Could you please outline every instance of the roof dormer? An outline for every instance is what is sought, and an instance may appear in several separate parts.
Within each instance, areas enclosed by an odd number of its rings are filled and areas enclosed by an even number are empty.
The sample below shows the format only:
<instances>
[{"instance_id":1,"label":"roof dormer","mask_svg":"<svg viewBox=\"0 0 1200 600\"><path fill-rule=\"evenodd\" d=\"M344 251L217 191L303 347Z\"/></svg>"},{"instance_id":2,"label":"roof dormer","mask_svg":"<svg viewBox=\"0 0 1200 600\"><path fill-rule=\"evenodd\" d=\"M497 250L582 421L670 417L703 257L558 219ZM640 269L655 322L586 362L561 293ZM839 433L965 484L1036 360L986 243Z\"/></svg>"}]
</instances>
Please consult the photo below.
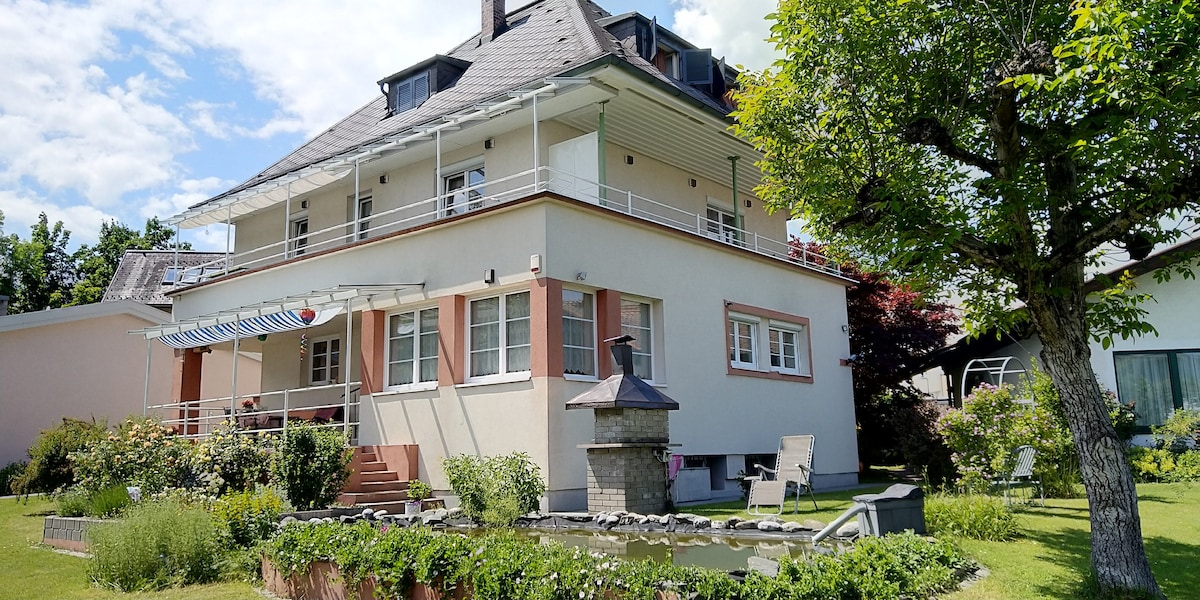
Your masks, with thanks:
<instances>
[{"instance_id":1,"label":"roof dormer","mask_svg":"<svg viewBox=\"0 0 1200 600\"><path fill-rule=\"evenodd\" d=\"M463 60L442 55L436 55L431 58L378 81L381 90L387 99L388 109L387 117L403 113L419 106L432 95L453 86L471 63Z\"/></svg>"}]
</instances>

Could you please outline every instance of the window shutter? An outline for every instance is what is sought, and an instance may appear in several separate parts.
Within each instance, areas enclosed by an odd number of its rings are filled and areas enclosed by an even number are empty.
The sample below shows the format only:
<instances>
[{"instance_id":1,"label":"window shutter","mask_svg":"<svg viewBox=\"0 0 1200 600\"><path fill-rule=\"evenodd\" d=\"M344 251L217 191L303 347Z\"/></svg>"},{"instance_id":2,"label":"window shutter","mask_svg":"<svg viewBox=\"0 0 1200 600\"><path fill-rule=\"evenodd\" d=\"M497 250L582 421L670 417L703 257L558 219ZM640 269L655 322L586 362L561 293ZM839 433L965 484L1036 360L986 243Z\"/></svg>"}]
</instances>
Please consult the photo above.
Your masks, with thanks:
<instances>
[{"instance_id":1,"label":"window shutter","mask_svg":"<svg viewBox=\"0 0 1200 600\"><path fill-rule=\"evenodd\" d=\"M650 48L648 60L652 62L658 53L657 30L658 29L656 15L652 20L650 27Z\"/></svg>"},{"instance_id":2,"label":"window shutter","mask_svg":"<svg viewBox=\"0 0 1200 600\"><path fill-rule=\"evenodd\" d=\"M396 95L394 112L399 113L404 112L412 108L413 104L413 88L411 80L406 80L396 84Z\"/></svg>"},{"instance_id":3,"label":"window shutter","mask_svg":"<svg viewBox=\"0 0 1200 600\"><path fill-rule=\"evenodd\" d=\"M427 72L412 78L412 107L414 108L418 106L428 99L430 90L429 81L429 73Z\"/></svg>"},{"instance_id":4,"label":"window shutter","mask_svg":"<svg viewBox=\"0 0 1200 600\"><path fill-rule=\"evenodd\" d=\"M711 50L707 49L683 50L681 53L683 81L687 83L695 85L712 83L712 64Z\"/></svg>"}]
</instances>

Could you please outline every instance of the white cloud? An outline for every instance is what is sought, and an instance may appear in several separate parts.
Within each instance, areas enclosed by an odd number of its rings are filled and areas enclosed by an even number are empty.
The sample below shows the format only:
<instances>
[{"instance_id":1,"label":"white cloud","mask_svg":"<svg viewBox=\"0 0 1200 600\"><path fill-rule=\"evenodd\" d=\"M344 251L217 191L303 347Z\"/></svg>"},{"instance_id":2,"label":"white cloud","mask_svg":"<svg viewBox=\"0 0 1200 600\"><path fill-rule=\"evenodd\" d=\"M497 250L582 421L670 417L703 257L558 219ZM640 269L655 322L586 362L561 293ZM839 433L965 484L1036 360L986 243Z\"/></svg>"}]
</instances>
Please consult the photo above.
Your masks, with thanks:
<instances>
[{"instance_id":1,"label":"white cloud","mask_svg":"<svg viewBox=\"0 0 1200 600\"><path fill-rule=\"evenodd\" d=\"M38 221L40 213L46 213L51 226L58 221L62 221L65 229L71 232L69 248L73 249L82 244L93 244L97 242L100 225L105 221L119 220L116 216L86 205L80 205L63 207L53 204L46 199L10 190L0 189L0 202L4 215L4 234L16 234L22 239L29 239L31 226Z\"/></svg>"},{"instance_id":2,"label":"white cloud","mask_svg":"<svg viewBox=\"0 0 1200 600\"><path fill-rule=\"evenodd\" d=\"M762 70L780 56L771 44L765 41L769 34L770 23L764 19L766 15L775 11L778 3L774 0L741 0L737 2L726 0L673 0L677 7L674 14L674 31L698 46L713 48L714 56L725 56L731 65L741 64L751 69Z\"/></svg>"}]
</instances>

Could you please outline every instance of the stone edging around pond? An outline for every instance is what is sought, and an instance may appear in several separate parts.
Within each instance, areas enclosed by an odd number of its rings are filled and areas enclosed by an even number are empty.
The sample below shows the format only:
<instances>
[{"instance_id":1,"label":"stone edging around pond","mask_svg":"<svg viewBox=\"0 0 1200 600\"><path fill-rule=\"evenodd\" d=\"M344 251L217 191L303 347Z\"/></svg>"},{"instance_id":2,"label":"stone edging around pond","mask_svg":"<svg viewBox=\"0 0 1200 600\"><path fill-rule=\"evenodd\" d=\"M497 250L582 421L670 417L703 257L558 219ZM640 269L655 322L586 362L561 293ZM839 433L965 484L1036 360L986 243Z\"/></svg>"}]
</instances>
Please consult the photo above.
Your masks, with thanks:
<instances>
[{"instance_id":1,"label":"stone edging around pond","mask_svg":"<svg viewBox=\"0 0 1200 600\"><path fill-rule=\"evenodd\" d=\"M518 518L513 527L535 529L634 532L681 533L700 533L761 539L786 539L810 541L814 533L824 528L827 524L810 518L802 522L784 522L777 516L746 520L734 517L726 521L713 521L709 518L689 513L679 513L663 515L643 515L621 511L609 513L564 513L530 514ZM417 524L433 527L471 528L477 525L464 516L460 508L428 510L412 517L369 509L338 508L327 511L311 511L286 515L280 521L281 525L302 520L312 523L337 521L347 524L363 520L379 522L404 527ZM851 540L859 534L857 521L852 521L838 529L836 537Z\"/></svg>"},{"instance_id":2,"label":"stone edging around pond","mask_svg":"<svg viewBox=\"0 0 1200 600\"><path fill-rule=\"evenodd\" d=\"M102 521L98 519L83 517L69 517L45 516L42 544L76 552L87 552L86 530L93 524Z\"/></svg>"}]
</instances>

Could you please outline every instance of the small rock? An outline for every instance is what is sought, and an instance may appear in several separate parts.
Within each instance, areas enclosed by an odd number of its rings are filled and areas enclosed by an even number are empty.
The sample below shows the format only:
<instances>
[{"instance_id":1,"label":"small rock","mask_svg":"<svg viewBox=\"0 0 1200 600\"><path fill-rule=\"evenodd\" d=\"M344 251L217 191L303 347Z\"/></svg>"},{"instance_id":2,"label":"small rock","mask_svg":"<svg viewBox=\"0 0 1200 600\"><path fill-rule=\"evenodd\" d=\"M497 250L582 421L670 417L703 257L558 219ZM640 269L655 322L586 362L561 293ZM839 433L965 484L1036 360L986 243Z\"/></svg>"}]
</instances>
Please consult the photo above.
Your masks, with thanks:
<instances>
[{"instance_id":1,"label":"small rock","mask_svg":"<svg viewBox=\"0 0 1200 600\"><path fill-rule=\"evenodd\" d=\"M606 516L601 524L605 527L612 527L618 524L622 520L618 516L609 514L611 515Z\"/></svg>"},{"instance_id":2,"label":"small rock","mask_svg":"<svg viewBox=\"0 0 1200 600\"><path fill-rule=\"evenodd\" d=\"M381 519L389 514L386 509L381 509L380 510L376 510L373 514L376 519Z\"/></svg>"},{"instance_id":3,"label":"small rock","mask_svg":"<svg viewBox=\"0 0 1200 600\"><path fill-rule=\"evenodd\" d=\"M694 522L695 519L699 518L698 515L693 514L689 513L676 513L676 520L688 523Z\"/></svg>"},{"instance_id":4,"label":"small rock","mask_svg":"<svg viewBox=\"0 0 1200 600\"><path fill-rule=\"evenodd\" d=\"M859 535L860 531L859 525L857 521L851 521L837 528L836 535L839 537L851 538Z\"/></svg>"},{"instance_id":5,"label":"small rock","mask_svg":"<svg viewBox=\"0 0 1200 600\"><path fill-rule=\"evenodd\" d=\"M661 515L653 514L647 514L646 517L648 521L652 521L657 523L662 521L661 520L662 516Z\"/></svg>"},{"instance_id":6,"label":"small rock","mask_svg":"<svg viewBox=\"0 0 1200 600\"><path fill-rule=\"evenodd\" d=\"M598 523L603 523L608 515L606 512L601 512L596 514L594 520Z\"/></svg>"},{"instance_id":7,"label":"small rock","mask_svg":"<svg viewBox=\"0 0 1200 600\"><path fill-rule=\"evenodd\" d=\"M321 519L323 522L328 523L333 523L333 518L331 517L323 517L325 518Z\"/></svg>"},{"instance_id":8,"label":"small rock","mask_svg":"<svg viewBox=\"0 0 1200 600\"><path fill-rule=\"evenodd\" d=\"M644 525L648 523L653 519L656 524L658 517L650 516L643 516L637 521L639 525Z\"/></svg>"},{"instance_id":9,"label":"small rock","mask_svg":"<svg viewBox=\"0 0 1200 600\"><path fill-rule=\"evenodd\" d=\"M338 518L340 523L344 524L348 524L352 523L356 521L361 517L357 515L343 515Z\"/></svg>"},{"instance_id":10,"label":"small rock","mask_svg":"<svg viewBox=\"0 0 1200 600\"><path fill-rule=\"evenodd\" d=\"M669 515L664 515L659 518L659 523L663 525L667 525L671 523L673 516L668 514Z\"/></svg>"},{"instance_id":11,"label":"small rock","mask_svg":"<svg viewBox=\"0 0 1200 600\"><path fill-rule=\"evenodd\" d=\"M744 520L740 518L735 516L731 517L727 520L727 524L729 528L734 528L739 523Z\"/></svg>"},{"instance_id":12,"label":"small rock","mask_svg":"<svg viewBox=\"0 0 1200 600\"><path fill-rule=\"evenodd\" d=\"M315 518L310 518L307 522L311 524L319 524L323 522L322 519L313 517Z\"/></svg>"},{"instance_id":13,"label":"small rock","mask_svg":"<svg viewBox=\"0 0 1200 600\"><path fill-rule=\"evenodd\" d=\"M610 513L608 513L612 516L615 516L619 518L624 516L629 513L625 511L621 510L617 510Z\"/></svg>"},{"instance_id":14,"label":"small rock","mask_svg":"<svg viewBox=\"0 0 1200 600\"><path fill-rule=\"evenodd\" d=\"M818 520L812 519L805 519L802 523L803 527L808 530L815 531L820 531L824 529L827 525L827 524Z\"/></svg>"},{"instance_id":15,"label":"small rock","mask_svg":"<svg viewBox=\"0 0 1200 600\"><path fill-rule=\"evenodd\" d=\"M711 528L715 530L723 530L727 528L727 523L723 520L714 520L711 524Z\"/></svg>"},{"instance_id":16,"label":"small rock","mask_svg":"<svg viewBox=\"0 0 1200 600\"><path fill-rule=\"evenodd\" d=\"M712 522L710 518L701 516L697 516L693 521L693 525L698 529L709 528Z\"/></svg>"},{"instance_id":17,"label":"small rock","mask_svg":"<svg viewBox=\"0 0 1200 600\"><path fill-rule=\"evenodd\" d=\"M753 530L758 528L760 521L754 519L750 519L752 520L740 521L735 525L733 527L738 530Z\"/></svg>"},{"instance_id":18,"label":"small rock","mask_svg":"<svg viewBox=\"0 0 1200 600\"><path fill-rule=\"evenodd\" d=\"M585 522L593 520L592 516L587 513L557 513L557 516L569 522Z\"/></svg>"},{"instance_id":19,"label":"small rock","mask_svg":"<svg viewBox=\"0 0 1200 600\"><path fill-rule=\"evenodd\" d=\"M289 523L297 522L297 520L294 516L288 515L283 518L280 522L281 524L285 525Z\"/></svg>"},{"instance_id":20,"label":"small rock","mask_svg":"<svg viewBox=\"0 0 1200 600\"><path fill-rule=\"evenodd\" d=\"M782 532L792 533L806 529L802 523L792 522L787 522L782 525Z\"/></svg>"},{"instance_id":21,"label":"small rock","mask_svg":"<svg viewBox=\"0 0 1200 600\"><path fill-rule=\"evenodd\" d=\"M463 514L463 510L460 506L447 510L447 519L453 519L461 517Z\"/></svg>"},{"instance_id":22,"label":"small rock","mask_svg":"<svg viewBox=\"0 0 1200 600\"><path fill-rule=\"evenodd\" d=\"M777 515L769 515L760 520L765 521L782 523L782 519Z\"/></svg>"},{"instance_id":23,"label":"small rock","mask_svg":"<svg viewBox=\"0 0 1200 600\"><path fill-rule=\"evenodd\" d=\"M361 515L364 519L373 520L375 512L372 508L367 508L362 510Z\"/></svg>"},{"instance_id":24,"label":"small rock","mask_svg":"<svg viewBox=\"0 0 1200 600\"><path fill-rule=\"evenodd\" d=\"M778 521L766 520L758 522L757 528L758 530L767 532L782 531L782 523Z\"/></svg>"}]
</instances>

